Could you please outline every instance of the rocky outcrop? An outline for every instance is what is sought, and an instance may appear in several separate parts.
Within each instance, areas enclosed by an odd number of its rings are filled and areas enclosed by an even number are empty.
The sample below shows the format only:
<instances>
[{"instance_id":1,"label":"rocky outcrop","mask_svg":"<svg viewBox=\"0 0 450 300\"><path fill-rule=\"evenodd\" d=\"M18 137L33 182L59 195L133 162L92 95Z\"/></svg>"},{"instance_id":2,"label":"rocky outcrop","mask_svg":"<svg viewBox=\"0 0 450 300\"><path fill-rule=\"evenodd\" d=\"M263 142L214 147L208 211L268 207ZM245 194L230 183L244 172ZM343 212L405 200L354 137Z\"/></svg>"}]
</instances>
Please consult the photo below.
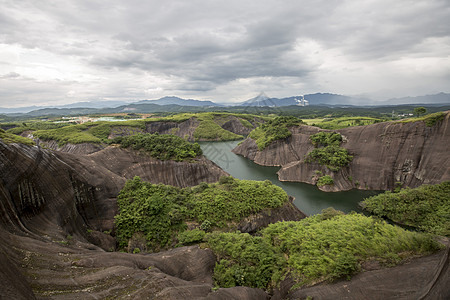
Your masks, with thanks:
<instances>
[{"instance_id":1,"label":"rocky outcrop","mask_svg":"<svg viewBox=\"0 0 450 300\"><path fill-rule=\"evenodd\" d=\"M369 300L388 299L402 299L406 300L413 299L448 299L450 296L450 290L448 287L450 283L449 254L448 242L446 240L447 248L435 254L429 256L418 258L414 258L401 265L391 268L376 268L372 270L366 270L354 276L350 281L346 280L342 280L334 283L324 283L310 287L297 288L293 288L295 283L288 277L275 292L271 300L292 299L307 299L307 298L328 300L337 299L347 299L354 300L365 299Z\"/></svg>"},{"instance_id":2,"label":"rocky outcrop","mask_svg":"<svg viewBox=\"0 0 450 300\"><path fill-rule=\"evenodd\" d=\"M115 197L127 178L120 170L133 160L135 164L144 163L146 157L136 153L122 153L123 149L114 148L106 149L90 155L77 155L59 152L53 152L37 147L0 142L0 299L82 299L86 298L145 299L283 299L303 299L307 294L319 299L340 298L350 288L355 299L376 299L372 287L378 291L389 278L389 290L383 289L385 298L397 296L399 287L409 295L417 295L425 299L445 299L448 295L448 254L415 259L413 264L385 270L375 270L358 275L354 281L333 285L322 285L308 289L292 290L288 278L272 296L262 290L245 287L223 288L213 291L212 274L216 259L211 250L196 246L182 247L154 254L135 254L111 252L112 239L105 230L110 229L115 205ZM250 232L273 221L290 219L299 216L298 212L290 202L284 206L271 212L261 212L242 223L241 229ZM204 164L201 159L191 164ZM121 162L118 157L119 153L125 157ZM97 228L91 232L87 228ZM413 277L413 284L408 284Z\"/></svg>"},{"instance_id":3,"label":"rocky outcrop","mask_svg":"<svg viewBox=\"0 0 450 300\"><path fill-rule=\"evenodd\" d=\"M260 152L254 142L250 137L232 151L262 165L283 167L278 172L279 180L290 181L296 181L314 184L318 181L318 174L331 176L334 180L334 184L321 187L324 191L335 191L348 190L354 188L376 190L389 190L399 187L416 187L422 184L433 184L442 182L450 179L450 167L448 142L450 138L449 121L450 113L446 112L444 120L429 127L423 122L387 122L364 126L335 130L345 138L341 146L349 151L353 158L349 166L342 168L337 172L332 172L325 167L317 164L305 162L305 156L314 148L309 140L309 136L323 130L309 126L291 127L292 136L285 140L276 141Z\"/></svg>"},{"instance_id":4,"label":"rocky outcrop","mask_svg":"<svg viewBox=\"0 0 450 300\"><path fill-rule=\"evenodd\" d=\"M150 133L171 134L176 135L189 141L195 141L194 134L195 130L200 123L196 118L192 117L192 118L182 122L162 121L150 122L146 124L146 133Z\"/></svg>"},{"instance_id":5,"label":"rocky outcrop","mask_svg":"<svg viewBox=\"0 0 450 300\"><path fill-rule=\"evenodd\" d=\"M255 233L261 229L269 225L277 222L286 221L301 220L307 216L294 205L293 202L294 198L290 197L288 202L287 202L281 207L269 210L264 210L256 214L247 217L242 220L238 225L238 230L244 233Z\"/></svg>"},{"instance_id":6,"label":"rocky outcrop","mask_svg":"<svg viewBox=\"0 0 450 300\"><path fill-rule=\"evenodd\" d=\"M101 150L105 148L105 145L88 143L73 144L69 143L63 145L59 145L56 141L52 140L46 141L35 139L36 143L40 146L47 149L57 151L75 154L90 154Z\"/></svg>"},{"instance_id":7,"label":"rocky outcrop","mask_svg":"<svg viewBox=\"0 0 450 300\"><path fill-rule=\"evenodd\" d=\"M263 290L239 287L212 291L212 274L216 259L210 249L201 249L197 246L183 247L155 254L145 255L111 252L115 247L115 241L109 233L114 230L113 219L117 211L116 196L125 183L126 179L137 175L156 183L162 182L181 186L215 181L226 173L211 162L202 157L190 162L162 162L153 159L144 154L115 147L109 147L89 155L79 155L61 152L53 152L37 146L28 146L17 144L5 144L0 140L0 267L0 297L8 299L30 299L50 297L56 299L104 298L109 297L132 299L148 299L149 295L156 299L262 299L270 297Z\"/></svg>"},{"instance_id":8,"label":"rocky outcrop","mask_svg":"<svg viewBox=\"0 0 450 300\"><path fill-rule=\"evenodd\" d=\"M245 127L243 122L245 122L234 116L229 116L222 120L222 122L221 127L224 129L239 135L246 136L254 129L257 125L250 122L247 124L251 124L252 126Z\"/></svg>"}]
</instances>

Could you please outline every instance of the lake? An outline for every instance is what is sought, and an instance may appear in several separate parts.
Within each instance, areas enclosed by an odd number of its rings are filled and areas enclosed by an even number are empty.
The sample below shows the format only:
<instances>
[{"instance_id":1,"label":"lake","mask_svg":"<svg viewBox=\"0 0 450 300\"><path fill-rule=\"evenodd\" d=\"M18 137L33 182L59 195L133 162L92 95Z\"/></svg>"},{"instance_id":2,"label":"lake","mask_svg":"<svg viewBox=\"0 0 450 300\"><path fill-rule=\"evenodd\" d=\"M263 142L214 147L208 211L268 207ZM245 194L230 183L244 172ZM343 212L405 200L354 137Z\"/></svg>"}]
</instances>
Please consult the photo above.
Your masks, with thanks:
<instances>
[{"instance_id":1,"label":"lake","mask_svg":"<svg viewBox=\"0 0 450 300\"><path fill-rule=\"evenodd\" d=\"M284 189L289 195L295 197L294 204L302 211L308 215L318 214L321 210L330 206L347 213L353 211L362 212L357 203L367 197L378 194L380 191L373 191L353 190L349 191L328 193L320 191L316 186L304 183L294 182L280 182L276 173L280 167L271 167L261 166L256 164L250 160L230 152L240 141L228 141L226 142L199 142L205 156L209 159L213 161L232 176L239 179L254 180L268 180Z\"/></svg>"}]
</instances>

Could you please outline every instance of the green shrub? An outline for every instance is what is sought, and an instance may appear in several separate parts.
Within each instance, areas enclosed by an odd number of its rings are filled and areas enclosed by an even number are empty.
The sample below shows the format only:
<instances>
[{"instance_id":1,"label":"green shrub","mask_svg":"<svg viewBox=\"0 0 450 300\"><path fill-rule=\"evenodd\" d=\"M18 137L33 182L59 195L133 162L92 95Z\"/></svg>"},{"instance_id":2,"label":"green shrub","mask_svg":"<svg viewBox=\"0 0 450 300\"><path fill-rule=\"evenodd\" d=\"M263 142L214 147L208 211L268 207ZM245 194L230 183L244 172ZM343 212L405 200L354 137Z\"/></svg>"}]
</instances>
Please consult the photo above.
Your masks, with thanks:
<instances>
[{"instance_id":1,"label":"green shrub","mask_svg":"<svg viewBox=\"0 0 450 300\"><path fill-rule=\"evenodd\" d=\"M341 135L339 133L331 132L323 132L323 131L316 134L310 135L310 139L312 143L315 147L332 145L339 146L343 140Z\"/></svg>"},{"instance_id":2,"label":"green shrub","mask_svg":"<svg viewBox=\"0 0 450 300\"><path fill-rule=\"evenodd\" d=\"M216 285L222 287L247 286L266 289L274 285L274 283L279 281L281 275L278 273L283 269L286 264L283 258L280 254L275 252L275 248L271 245L267 239L260 237L254 237L246 233L224 233L214 232L206 236L207 243L218 257L218 261L214 269L214 278Z\"/></svg>"},{"instance_id":3,"label":"green shrub","mask_svg":"<svg viewBox=\"0 0 450 300\"><path fill-rule=\"evenodd\" d=\"M320 215L309 217L297 222L280 222L271 224L260 232L258 236L251 236L247 234L214 232L206 235L205 239L218 258L214 272L214 277L216 284L222 287L229 287L241 285L269 289L278 285L288 273L300 285L314 283L341 278L348 278L361 269L361 263L367 260L376 260L388 264L396 264L410 256L427 254L440 249L439 244L433 240L431 236L414 232L409 232L399 227L390 225L385 222L354 213L346 215L332 209L328 209Z\"/></svg>"},{"instance_id":4,"label":"green shrub","mask_svg":"<svg viewBox=\"0 0 450 300\"><path fill-rule=\"evenodd\" d=\"M131 148L135 150L143 149L153 157L163 160L172 160L181 161L191 159L196 157L202 155L202 151L198 143L191 143L179 137L172 135L161 135L157 133L155 134L138 134L130 136L117 137L111 142L120 144L124 148Z\"/></svg>"},{"instance_id":5,"label":"green shrub","mask_svg":"<svg viewBox=\"0 0 450 300\"><path fill-rule=\"evenodd\" d=\"M194 230L189 230L180 232L178 235L178 240L181 244L188 245L201 242L206 234L204 230L198 229L192 229Z\"/></svg>"},{"instance_id":6,"label":"green shrub","mask_svg":"<svg viewBox=\"0 0 450 300\"><path fill-rule=\"evenodd\" d=\"M317 186L320 187L326 185L333 185L334 183L334 181L332 177L328 175L323 175L325 176L320 177L317 182Z\"/></svg>"},{"instance_id":7,"label":"green shrub","mask_svg":"<svg viewBox=\"0 0 450 300\"><path fill-rule=\"evenodd\" d=\"M322 148L318 148L314 149L306 155L306 162L316 162L322 165L327 166L330 170L334 171L338 171L342 167L346 166L352 161L353 156L349 155L348 150L344 148L335 145L331 145Z\"/></svg>"},{"instance_id":8,"label":"green shrub","mask_svg":"<svg viewBox=\"0 0 450 300\"><path fill-rule=\"evenodd\" d=\"M139 177L135 177L133 180L129 180L121 191L118 197L119 214L115 217L117 239L121 248L126 247L130 238L137 232L141 232L145 235L148 248L154 251L169 247L175 243L177 238L186 228L185 221L201 224L200 229L204 231L209 230L213 227L222 228L235 227L243 218L267 208L275 208L281 206L288 201L288 196L281 188L270 183L233 179L226 177L224 183L207 184L203 183L197 187L181 189L176 187L159 184L157 185L141 181Z\"/></svg>"},{"instance_id":9,"label":"green shrub","mask_svg":"<svg viewBox=\"0 0 450 300\"><path fill-rule=\"evenodd\" d=\"M402 189L396 193L387 192L370 197L364 200L361 205L365 210L382 217L386 217L396 222L415 227L421 230L432 233L446 236L450 236L450 203L449 199L450 191L450 181L435 185L423 185L414 189Z\"/></svg>"},{"instance_id":10,"label":"green shrub","mask_svg":"<svg viewBox=\"0 0 450 300\"><path fill-rule=\"evenodd\" d=\"M281 117L277 117L263 124L251 132L249 135L250 138L254 139L260 151L264 149L274 141L289 138L292 134L288 128L294 126L296 126L300 124L304 124L302 120L292 116L283 116Z\"/></svg>"}]
</instances>

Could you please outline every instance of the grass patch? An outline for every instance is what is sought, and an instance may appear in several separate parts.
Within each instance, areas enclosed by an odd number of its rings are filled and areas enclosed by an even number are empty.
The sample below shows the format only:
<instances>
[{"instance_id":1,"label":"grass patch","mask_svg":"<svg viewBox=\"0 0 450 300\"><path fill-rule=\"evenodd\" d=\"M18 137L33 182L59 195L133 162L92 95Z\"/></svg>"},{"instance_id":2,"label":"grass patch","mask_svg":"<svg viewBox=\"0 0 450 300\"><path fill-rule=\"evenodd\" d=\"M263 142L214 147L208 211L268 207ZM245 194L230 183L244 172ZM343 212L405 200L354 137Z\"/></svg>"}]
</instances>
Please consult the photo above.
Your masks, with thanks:
<instances>
[{"instance_id":1,"label":"grass patch","mask_svg":"<svg viewBox=\"0 0 450 300\"><path fill-rule=\"evenodd\" d=\"M2 129L0 129L0 140L1 138L3 142L7 144L16 143L28 145L33 146L35 145L35 142L32 140L28 138L13 134L6 132Z\"/></svg>"},{"instance_id":2,"label":"grass patch","mask_svg":"<svg viewBox=\"0 0 450 300\"><path fill-rule=\"evenodd\" d=\"M341 118L329 119L325 119L321 122L314 123L316 124L314 125L323 129L327 129L334 130L339 129L356 126L362 126L369 125L385 121L385 120L377 118L365 117L339 117Z\"/></svg>"},{"instance_id":3,"label":"grass patch","mask_svg":"<svg viewBox=\"0 0 450 300\"><path fill-rule=\"evenodd\" d=\"M360 204L364 209L372 213L382 217L386 217L396 222L417 228L423 231L445 236L450 236L450 203L449 199L450 191L450 181L435 185L423 185L414 189L402 189L397 193L387 192L367 198Z\"/></svg>"},{"instance_id":4,"label":"grass patch","mask_svg":"<svg viewBox=\"0 0 450 300\"><path fill-rule=\"evenodd\" d=\"M425 123L427 127L431 127L438 123L439 122L444 120L446 114L442 112L436 112L438 113L434 113L419 117L401 120L402 121L397 121L394 123L403 123L418 122L420 121Z\"/></svg>"}]
</instances>

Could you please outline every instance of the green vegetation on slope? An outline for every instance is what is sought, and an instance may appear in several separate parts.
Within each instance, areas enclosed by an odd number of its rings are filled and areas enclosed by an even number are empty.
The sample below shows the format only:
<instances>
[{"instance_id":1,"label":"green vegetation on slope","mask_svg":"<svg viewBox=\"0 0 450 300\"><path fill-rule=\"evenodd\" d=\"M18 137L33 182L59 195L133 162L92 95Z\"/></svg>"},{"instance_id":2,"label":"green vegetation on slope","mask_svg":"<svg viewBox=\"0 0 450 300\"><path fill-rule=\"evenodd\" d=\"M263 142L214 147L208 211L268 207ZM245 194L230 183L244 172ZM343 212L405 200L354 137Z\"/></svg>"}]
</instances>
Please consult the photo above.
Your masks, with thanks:
<instances>
[{"instance_id":1,"label":"green vegetation on slope","mask_svg":"<svg viewBox=\"0 0 450 300\"><path fill-rule=\"evenodd\" d=\"M31 146L35 145L35 142L32 140L28 138L5 132L3 129L0 129L0 138L3 142L7 144L14 143L18 143L27 145L31 145Z\"/></svg>"},{"instance_id":2,"label":"green vegetation on slope","mask_svg":"<svg viewBox=\"0 0 450 300\"><path fill-rule=\"evenodd\" d=\"M369 125L385 121L385 120L377 118L365 117L338 117L340 118L335 118L330 120L326 119L320 122L317 122L312 125L319 127L323 129L328 129L333 130L345 128L355 126L360 126Z\"/></svg>"},{"instance_id":3,"label":"green vegetation on slope","mask_svg":"<svg viewBox=\"0 0 450 300\"><path fill-rule=\"evenodd\" d=\"M289 274L300 285L317 283L326 280L332 280L343 277L347 278L361 269L361 264L367 260L376 260L389 265L395 264L410 256L429 253L439 249L439 245L429 235L407 231L401 228L376 219L355 213L344 215L338 212L333 213L327 212L323 214L306 218L297 222L280 222L270 225L261 231L259 236L237 233L221 233L215 232L207 234L205 238L209 246L216 254L219 260L214 269L214 278L218 286L229 287L242 285L269 289L278 285L283 277Z\"/></svg>"},{"instance_id":4,"label":"green vegetation on slope","mask_svg":"<svg viewBox=\"0 0 450 300\"><path fill-rule=\"evenodd\" d=\"M224 129L219 125L215 119L216 114L210 113L203 113L201 114L197 114L197 119L201 122L197 127L194 132L194 136L195 140L219 140L221 141L242 139L244 137Z\"/></svg>"},{"instance_id":5,"label":"green vegetation on slope","mask_svg":"<svg viewBox=\"0 0 450 300\"><path fill-rule=\"evenodd\" d=\"M211 228L224 228L233 227L232 222L238 222L243 218L264 209L275 208L283 205L288 200L288 196L281 188L274 185L269 181L260 182L254 181L233 179L232 177L222 177L218 183L210 184L203 183L195 187L182 189L161 184L157 185L141 181L138 176L132 180L128 181L118 196L119 213L115 218L117 236L119 247L123 248L127 246L129 240L136 234L140 233L144 235L148 248L155 251L172 246L176 243L176 238L179 232L183 232L186 228L185 222L195 223L200 229L207 230ZM182 236L184 240L190 240L192 236Z\"/></svg>"},{"instance_id":6,"label":"green vegetation on slope","mask_svg":"<svg viewBox=\"0 0 450 300\"><path fill-rule=\"evenodd\" d=\"M399 193L386 192L366 199L360 204L363 208L372 213L382 217L386 217L396 222L407 225L412 226L424 231L439 235L450 236L450 181L435 185L423 185L414 189L402 189Z\"/></svg>"},{"instance_id":7,"label":"green vegetation on slope","mask_svg":"<svg viewBox=\"0 0 450 300\"><path fill-rule=\"evenodd\" d=\"M40 122L24 122L19 124L15 123L9 125L14 127L7 130L8 133L15 134L20 134L26 131L44 130L53 129L59 128L71 125L75 125L72 123L56 123L47 121L44 121ZM6 124L4 125L8 125L10 124Z\"/></svg>"},{"instance_id":8,"label":"green vegetation on slope","mask_svg":"<svg viewBox=\"0 0 450 300\"><path fill-rule=\"evenodd\" d=\"M334 145L339 146L342 141L342 137L339 133L322 131L316 134L310 135L310 139L312 143L315 147L325 146Z\"/></svg>"},{"instance_id":9,"label":"green vegetation on slope","mask_svg":"<svg viewBox=\"0 0 450 300\"><path fill-rule=\"evenodd\" d=\"M188 120L192 118L199 121L199 125L195 130L193 135L195 140L232 140L241 139L244 137L224 129L220 126L231 117L236 117L246 128L253 128L252 122L257 124L260 121L270 119L270 118L252 115L208 112L209 113L185 113L163 117L157 117L139 120L130 120L121 122L107 121L99 121L80 124L66 123L38 122L31 122L20 124L3 124L15 127L8 129L8 133L19 134L25 131L31 131L34 136L43 140L54 140L61 146L69 143L73 144L88 143L92 143L96 144L109 142L109 135L119 128L129 127L132 132L146 131L147 124L155 122L173 122L180 123Z\"/></svg>"},{"instance_id":10,"label":"green vegetation on slope","mask_svg":"<svg viewBox=\"0 0 450 300\"><path fill-rule=\"evenodd\" d=\"M98 144L103 142L102 138L94 135L89 129L98 125L94 123L86 124L75 125L71 125L59 128L44 130L37 130L32 133L37 138L44 140L53 140L57 141L60 146L62 146L68 143L75 144L85 143L89 143Z\"/></svg>"},{"instance_id":11,"label":"green vegetation on slope","mask_svg":"<svg viewBox=\"0 0 450 300\"><path fill-rule=\"evenodd\" d=\"M310 136L310 140L315 147L320 147L314 149L306 155L306 159L305 160L307 163L316 162L327 167L328 168L333 171L338 171L342 167L346 166L352 161L353 156L349 155L348 150L339 146L342 141L342 137L339 133L329 132L320 132Z\"/></svg>"},{"instance_id":12,"label":"green vegetation on slope","mask_svg":"<svg viewBox=\"0 0 450 300\"><path fill-rule=\"evenodd\" d=\"M270 120L258 127L249 134L249 137L255 140L259 150L261 151L274 141L284 139L290 137L292 134L288 128L293 126L297 126L304 123L300 119L290 116L285 116L281 117L277 117L272 120Z\"/></svg>"},{"instance_id":13,"label":"green vegetation on slope","mask_svg":"<svg viewBox=\"0 0 450 300\"><path fill-rule=\"evenodd\" d=\"M124 148L131 148L135 150L143 149L153 157L162 160L170 160L181 161L191 159L202 155L202 151L198 143L191 143L177 136L171 135L161 135L157 133L155 134L138 134L129 136L117 137L111 142L119 144Z\"/></svg>"},{"instance_id":14,"label":"green vegetation on slope","mask_svg":"<svg viewBox=\"0 0 450 300\"><path fill-rule=\"evenodd\" d=\"M437 123L445 119L445 113L441 112L436 112L438 113L434 113L419 117L407 119L399 121L396 122L399 123L406 123L422 121L425 122L425 123L427 127L431 127L435 125Z\"/></svg>"}]
</instances>

